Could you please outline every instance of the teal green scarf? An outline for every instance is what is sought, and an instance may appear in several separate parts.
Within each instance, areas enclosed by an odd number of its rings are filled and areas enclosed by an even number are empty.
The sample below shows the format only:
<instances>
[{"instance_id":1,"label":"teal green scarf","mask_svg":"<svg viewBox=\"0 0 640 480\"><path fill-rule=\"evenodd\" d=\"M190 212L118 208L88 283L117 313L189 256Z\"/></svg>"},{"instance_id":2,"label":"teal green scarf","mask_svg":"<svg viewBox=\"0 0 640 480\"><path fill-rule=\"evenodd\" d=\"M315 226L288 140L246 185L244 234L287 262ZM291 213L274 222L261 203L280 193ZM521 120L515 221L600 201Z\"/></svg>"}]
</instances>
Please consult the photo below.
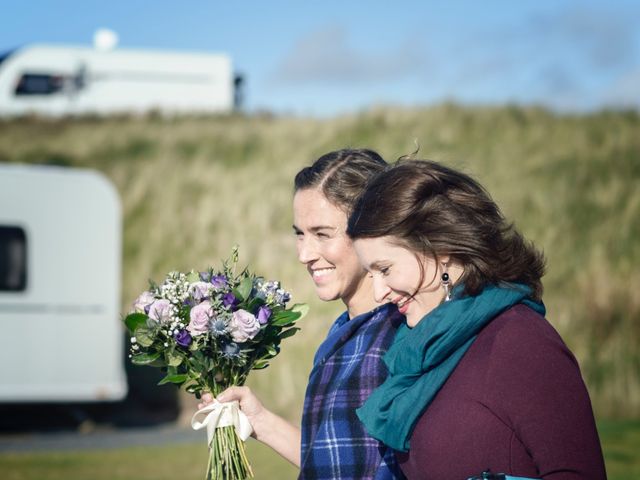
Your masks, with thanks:
<instances>
[{"instance_id":1,"label":"teal green scarf","mask_svg":"<svg viewBox=\"0 0 640 480\"><path fill-rule=\"evenodd\" d=\"M480 330L498 315L516 304L523 303L544 316L545 310L543 304L529 300L530 289L523 285L514 285L510 288L489 286L476 296L462 296L462 284L454 289L454 299L442 304L429 313L413 328L401 325L392 345L383 358L390 372L387 380L374 391L357 413L369 434L380 441L398 451L408 451L410 437L416 422L429 405L475 339Z\"/></svg>"}]
</instances>

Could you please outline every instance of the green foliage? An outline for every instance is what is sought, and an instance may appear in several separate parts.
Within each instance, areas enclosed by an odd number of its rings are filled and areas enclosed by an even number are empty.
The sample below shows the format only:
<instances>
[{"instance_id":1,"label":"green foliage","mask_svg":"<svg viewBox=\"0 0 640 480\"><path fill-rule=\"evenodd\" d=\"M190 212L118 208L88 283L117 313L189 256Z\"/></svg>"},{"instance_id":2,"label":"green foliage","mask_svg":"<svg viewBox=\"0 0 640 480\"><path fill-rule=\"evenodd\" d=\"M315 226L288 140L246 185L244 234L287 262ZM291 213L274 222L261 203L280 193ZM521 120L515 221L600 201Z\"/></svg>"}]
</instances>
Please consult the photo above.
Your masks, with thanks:
<instances>
[{"instance_id":1,"label":"green foliage","mask_svg":"<svg viewBox=\"0 0 640 480\"><path fill-rule=\"evenodd\" d=\"M132 313L127 315L124 321L127 328L128 328L129 332L133 334L139 326L140 327L146 325L147 317L145 314L139 313Z\"/></svg>"},{"instance_id":2,"label":"green foliage","mask_svg":"<svg viewBox=\"0 0 640 480\"><path fill-rule=\"evenodd\" d=\"M143 366L147 365L151 365L155 363L160 357L160 352L155 352L153 353L143 353L137 354L132 356L132 363Z\"/></svg>"}]
</instances>

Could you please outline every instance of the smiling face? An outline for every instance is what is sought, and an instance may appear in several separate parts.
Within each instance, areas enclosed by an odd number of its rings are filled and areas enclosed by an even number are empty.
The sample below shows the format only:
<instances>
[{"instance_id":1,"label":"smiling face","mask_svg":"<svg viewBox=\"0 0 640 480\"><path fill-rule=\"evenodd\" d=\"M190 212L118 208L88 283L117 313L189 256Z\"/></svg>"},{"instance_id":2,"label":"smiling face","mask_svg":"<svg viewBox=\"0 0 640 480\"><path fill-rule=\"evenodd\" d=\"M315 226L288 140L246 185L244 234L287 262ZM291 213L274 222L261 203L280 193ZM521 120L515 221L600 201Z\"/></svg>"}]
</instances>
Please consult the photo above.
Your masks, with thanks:
<instances>
[{"instance_id":1,"label":"smiling face","mask_svg":"<svg viewBox=\"0 0 640 480\"><path fill-rule=\"evenodd\" d=\"M331 203L318 189L304 189L296 192L293 203L294 217L294 229L297 239L298 260L305 265L314 282L317 295L324 301L340 299L346 304L352 316L372 309L375 305L367 277L353 248L353 243L345 233L347 220L346 213Z\"/></svg>"},{"instance_id":2,"label":"smiling face","mask_svg":"<svg viewBox=\"0 0 640 480\"><path fill-rule=\"evenodd\" d=\"M400 312L406 316L407 324L413 328L424 316L441 303L444 297L444 291L441 287L440 282L442 266L436 263L433 259L418 255L394 242L392 237L360 238L354 241L354 246L363 267L371 274L375 299L379 302L391 302L397 304ZM449 258L440 258L445 263Z\"/></svg>"}]
</instances>

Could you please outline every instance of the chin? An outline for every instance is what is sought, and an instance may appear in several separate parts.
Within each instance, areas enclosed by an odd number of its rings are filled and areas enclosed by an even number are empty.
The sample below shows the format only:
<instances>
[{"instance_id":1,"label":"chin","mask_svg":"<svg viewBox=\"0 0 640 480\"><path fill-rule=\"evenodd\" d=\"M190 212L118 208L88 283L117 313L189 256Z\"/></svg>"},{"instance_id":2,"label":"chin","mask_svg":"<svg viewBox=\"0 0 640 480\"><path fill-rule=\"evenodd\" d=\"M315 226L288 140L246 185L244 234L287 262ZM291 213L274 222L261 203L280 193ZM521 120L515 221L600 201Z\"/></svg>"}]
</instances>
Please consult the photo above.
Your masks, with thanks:
<instances>
[{"instance_id":1,"label":"chin","mask_svg":"<svg viewBox=\"0 0 640 480\"><path fill-rule=\"evenodd\" d=\"M325 301L332 301L337 300L341 298L339 294L334 291L333 291L326 289L316 289L316 294L320 300Z\"/></svg>"}]
</instances>

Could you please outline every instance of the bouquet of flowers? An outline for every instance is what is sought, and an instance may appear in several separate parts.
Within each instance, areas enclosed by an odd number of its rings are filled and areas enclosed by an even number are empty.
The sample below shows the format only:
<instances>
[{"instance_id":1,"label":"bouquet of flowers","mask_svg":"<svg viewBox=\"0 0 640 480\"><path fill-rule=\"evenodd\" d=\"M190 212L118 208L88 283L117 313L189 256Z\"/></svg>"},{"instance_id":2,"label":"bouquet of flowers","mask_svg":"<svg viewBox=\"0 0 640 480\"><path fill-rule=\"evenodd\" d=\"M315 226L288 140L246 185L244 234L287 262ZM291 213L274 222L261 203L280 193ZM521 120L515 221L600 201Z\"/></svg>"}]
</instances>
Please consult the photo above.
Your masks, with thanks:
<instances>
[{"instance_id":1,"label":"bouquet of flowers","mask_svg":"<svg viewBox=\"0 0 640 480\"><path fill-rule=\"evenodd\" d=\"M203 272L170 272L161 285L153 284L135 300L132 312L123 319L132 336L130 358L134 364L161 367L167 374L158 384L173 383L200 397L203 392L211 392L214 397L230 386L243 385L250 371L267 367L270 359L279 353L281 340L295 334L300 329L293 325L308 311L306 305L296 305L286 308L291 296L275 281L267 281L245 269L236 275L238 251L235 246L230 260L224 261L221 271L210 268ZM237 401L222 404L215 401L195 414L191 424L197 429L207 426L209 445L209 463L207 469L207 479L245 479L253 476L244 448L244 442L252 432L249 422L239 409ZM205 416L203 421L196 420L200 416Z\"/></svg>"}]
</instances>

